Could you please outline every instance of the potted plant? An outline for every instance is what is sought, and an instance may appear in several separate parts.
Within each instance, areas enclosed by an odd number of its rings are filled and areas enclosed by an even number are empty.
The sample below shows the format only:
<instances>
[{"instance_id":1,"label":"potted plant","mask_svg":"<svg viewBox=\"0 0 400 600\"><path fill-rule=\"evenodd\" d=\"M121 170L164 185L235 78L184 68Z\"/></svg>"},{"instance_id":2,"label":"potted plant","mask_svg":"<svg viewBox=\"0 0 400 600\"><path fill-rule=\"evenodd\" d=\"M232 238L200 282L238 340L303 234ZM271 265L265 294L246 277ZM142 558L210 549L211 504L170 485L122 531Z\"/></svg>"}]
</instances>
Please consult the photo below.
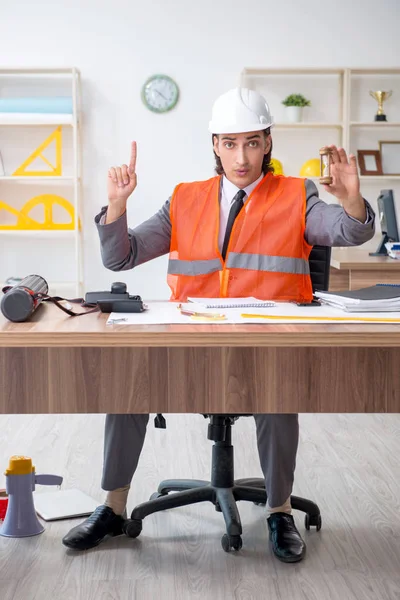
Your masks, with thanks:
<instances>
[{"instance_id":1,"label":"potted plant","mask_svg":"<svg viewBox=\"0 0 400 600\"><path fill-rule=\"evenodd\" d=\"M303 107L307 106L311 106L311 102L305 98L302 94L292 94L283 99L282 103L286 108L286 112L287 120L294 123L303 121L302 120Z\"/></svg>"}]
</instances>

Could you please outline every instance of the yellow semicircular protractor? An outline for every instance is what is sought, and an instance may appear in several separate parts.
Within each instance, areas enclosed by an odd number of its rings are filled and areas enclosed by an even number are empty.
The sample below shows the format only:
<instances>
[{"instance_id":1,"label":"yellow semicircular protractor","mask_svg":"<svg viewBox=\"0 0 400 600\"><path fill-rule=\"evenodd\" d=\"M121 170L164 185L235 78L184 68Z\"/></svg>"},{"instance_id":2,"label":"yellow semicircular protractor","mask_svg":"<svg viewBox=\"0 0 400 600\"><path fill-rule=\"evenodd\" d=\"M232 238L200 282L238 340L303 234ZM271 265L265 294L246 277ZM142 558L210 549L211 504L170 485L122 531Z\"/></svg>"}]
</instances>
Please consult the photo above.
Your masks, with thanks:
<instances>
[{"instance_id":1,"label":"yellow semicircular protractor","mask_svg":"<svg viewBox=\"0 0 400 600\"><path fill-rule=\"evenodd\" d=\"M20 212L21 221L18 222L18 228L21 229L48 230L74 230L74 206L63 197L52 194L42 194L31 199L23 206ZM71 221L68 223L56 223L53 219L53 209L54 205L59 205L64 208L71 217ZM29 216L30 211L37 206L42 204L44 207L44 222L42 223L31 219ZM25 226L28 220L30 221L30 226Z\"/></svg>"},{"instance_id":2,"label":"yellow semicircular protractor","mask_svg":"<svg viewBox=\"0 0 400 600\"><path fill-rule=\"evenodd\" d=\"M4 210L9 213L13 215L17 218L17 223L12 225L8 224L0 224L0 230L9 230L26 229L33 228L36 222L28 216L22 215L18 210L14 208L2 201L0 201L0 216L1 214L1 210Z\"/></svg>"}]
</instances>

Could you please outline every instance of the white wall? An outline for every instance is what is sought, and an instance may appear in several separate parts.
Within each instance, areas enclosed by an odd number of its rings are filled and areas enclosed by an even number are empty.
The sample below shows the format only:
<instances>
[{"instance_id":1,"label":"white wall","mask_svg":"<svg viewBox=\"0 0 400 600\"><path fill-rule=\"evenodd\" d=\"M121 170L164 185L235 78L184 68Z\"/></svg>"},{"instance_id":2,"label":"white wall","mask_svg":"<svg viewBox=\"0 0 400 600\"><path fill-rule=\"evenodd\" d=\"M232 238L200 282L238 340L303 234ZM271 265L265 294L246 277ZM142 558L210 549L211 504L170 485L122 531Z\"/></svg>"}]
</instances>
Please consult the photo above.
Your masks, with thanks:
<instances>
[{"instance_id":1,"label":"white wall","mask_svg":"<svg viewBox=\"0 0 400 600\"><path fill-rule=\"evenodd\" d=\"M8 2L0 0L0 66L77 66L82 73L84 112L84 182L85 282L87 290L108 288L112 280L126 280L132 293L139 293L148 298L167 297L168 289L165 283L166 256L127 274L116 274L105 270L101 263L97 235L92 218L106 200L106 175L108 167L128 160L130 140L138 141L138 187L129 202L129 221L132 226L153 214L171 193L177 182L212 177L213 158L207 129L212 103L219 94L236 85L243 67L293 67L336 66L373 67L398 66L400 61L400 0L339 0L329 3L318 0L270 2L266 0L203 0L197 3L183 0L137 2L133 0L81 0ZM165 115L156 115L145 109L140 98L141 86L147 77L158 72L167 73L176 79L181 89L181 99L175 110Z\"/></svg>"}]
</instances>

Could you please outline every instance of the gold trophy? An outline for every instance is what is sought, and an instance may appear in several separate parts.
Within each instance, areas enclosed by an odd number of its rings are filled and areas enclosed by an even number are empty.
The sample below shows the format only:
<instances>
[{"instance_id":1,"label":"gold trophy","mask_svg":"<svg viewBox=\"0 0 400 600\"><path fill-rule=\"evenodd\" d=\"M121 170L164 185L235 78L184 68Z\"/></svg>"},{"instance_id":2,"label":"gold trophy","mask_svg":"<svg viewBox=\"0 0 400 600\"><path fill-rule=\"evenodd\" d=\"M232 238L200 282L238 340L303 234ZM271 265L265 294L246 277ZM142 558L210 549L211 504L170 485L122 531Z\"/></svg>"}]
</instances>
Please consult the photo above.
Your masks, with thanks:
<instances>
[{"instance_id":1,"label":"gold trophy","mask_svg":"<svg viewBox=\"0 0 400 600\"><path fill-rule=\"evenodd\" d=\"M376 115L375 116L375 121L387 121L386 115L383 112L383 102L392 96L392 91L369 91L370 95L378 102L378 111Z\"/></svg>"}]
</instances>

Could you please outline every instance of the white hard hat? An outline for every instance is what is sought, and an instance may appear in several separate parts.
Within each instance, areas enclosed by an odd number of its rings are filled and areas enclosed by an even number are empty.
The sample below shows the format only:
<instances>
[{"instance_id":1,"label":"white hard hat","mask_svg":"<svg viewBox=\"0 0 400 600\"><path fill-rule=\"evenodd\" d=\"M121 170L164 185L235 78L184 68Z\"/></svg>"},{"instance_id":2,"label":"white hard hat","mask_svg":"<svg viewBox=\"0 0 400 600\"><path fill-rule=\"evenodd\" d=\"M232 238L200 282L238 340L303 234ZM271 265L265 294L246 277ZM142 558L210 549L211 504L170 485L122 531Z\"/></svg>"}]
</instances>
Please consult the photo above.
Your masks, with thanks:
<instances>
[{"instance_id":1,"label":"white hard hat","mask_svg":"<svg viewBox=\"0 0 400 600\"><path fill-rule=\"evenodd\" d=\"M273 119L270 113L269 107L262 95L255 91L247 88L235 88L220 96L214 103L212 111L212 119L209 124L209 131L214 134L231 133L241 133L251 131L259 131L273 126Z\"/></svg>"}]
</instances>

